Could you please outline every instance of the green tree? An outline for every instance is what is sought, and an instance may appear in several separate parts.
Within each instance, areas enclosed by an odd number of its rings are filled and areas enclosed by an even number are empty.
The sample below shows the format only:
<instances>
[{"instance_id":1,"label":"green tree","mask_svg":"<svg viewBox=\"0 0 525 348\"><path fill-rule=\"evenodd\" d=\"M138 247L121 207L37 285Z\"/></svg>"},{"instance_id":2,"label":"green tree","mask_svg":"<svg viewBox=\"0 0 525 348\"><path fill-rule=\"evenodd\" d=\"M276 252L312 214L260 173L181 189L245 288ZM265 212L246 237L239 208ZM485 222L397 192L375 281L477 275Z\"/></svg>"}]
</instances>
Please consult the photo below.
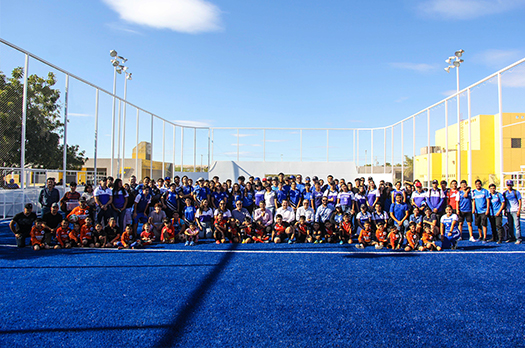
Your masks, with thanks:
<instances>
[{"instance_id":1,"label":"green tree","mask_svg":"<svg viewBox=\"0 0 525 348\"><path fill-rule=\"evenodd\" d=\"M404 167L404 173L403 173L405 180L413 181L414 180L413 175L413 157L409 157L406 155L405 154Z\"/></svg>"},{"instance_id":2,"label":"green tree","mask_svg":"<svg viewBox=\"0 0 525 348\"><path fill-rule=\"evenodd\" d=\"M54 74L50 72L45 78L34 75L28 76L25 157L26 166L37 168L58 169L62 167L63 159L63 147L61 143L63 135L63 124L60 120L61 108L59 103L60 91L52 87L57 83ZM23 68L18 67L13 70L10 79L0 71L0 166L7 167L19 167L21 156L21 134L23 95L23 79L24 73ZM67 169L79 169L87 160L84 151L80 151L78 145L67 145Z\"/></svg>"}]
</instances>

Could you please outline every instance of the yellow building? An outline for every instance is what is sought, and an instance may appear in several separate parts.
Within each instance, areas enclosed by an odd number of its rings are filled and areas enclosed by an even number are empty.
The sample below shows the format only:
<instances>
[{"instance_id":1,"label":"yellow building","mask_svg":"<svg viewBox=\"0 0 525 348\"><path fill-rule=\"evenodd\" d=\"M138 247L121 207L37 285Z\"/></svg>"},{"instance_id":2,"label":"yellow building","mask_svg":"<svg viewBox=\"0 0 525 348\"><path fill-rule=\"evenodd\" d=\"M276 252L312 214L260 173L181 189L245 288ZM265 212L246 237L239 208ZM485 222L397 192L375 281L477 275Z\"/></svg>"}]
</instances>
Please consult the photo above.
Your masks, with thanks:
<instances>
[{"instance_id":1,"label":"yellow building","mask_svg":"<svg viewBox=\"0 0 525 348\"><path fill-rule=\"evenodd\" d=\"M461 155L461 179L469 180L469 145L471 152L472 171L471 175L472 181L479 179L485 184L492 183L500 184L502 175L500 168L500 126L499 115L478 115L471 118L471 143L469 144L469 121L465 120L460 123ZM457 123L435 131L436 144L430 148L430 180L456 179L457 167ZM525 132L525 113L503 113L503 173L520 171L520 166L525 164L525 152L522 146L522 139ZM418 179L426 185L428 181L428 149L425 147L421 149L421 154L414 159L414 179ZM448 148L447 145L447 132L448 134Z\"/></svg>"}]
</instances>

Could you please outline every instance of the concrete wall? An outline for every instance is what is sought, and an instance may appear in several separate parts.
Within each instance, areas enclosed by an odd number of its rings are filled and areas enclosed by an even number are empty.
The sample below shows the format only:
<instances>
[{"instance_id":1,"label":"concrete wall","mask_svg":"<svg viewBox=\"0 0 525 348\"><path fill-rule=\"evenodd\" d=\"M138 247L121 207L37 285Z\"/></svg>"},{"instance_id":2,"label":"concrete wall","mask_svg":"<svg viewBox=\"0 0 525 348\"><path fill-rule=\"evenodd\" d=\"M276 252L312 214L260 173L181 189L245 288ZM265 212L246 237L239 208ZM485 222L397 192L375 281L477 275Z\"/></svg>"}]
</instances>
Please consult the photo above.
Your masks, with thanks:
<instances>
[{"instance_id":1,"label":"concrete wall","mask_svg":"<svg viewBox=\"0 0 525 348\"><path fill-rule=\"evenodd\" d=\"M236 180L241 175L247 177L251 176L262 177L270 175L276 175L282 171L285 175L294 174L302 174L303 178L307 176L317 176L321 179L326 180L326 177L331 174L336 178L342 178L353 181L356 177L367 176L371 174L362 175L357 173L356 167L353 162L275 162L243 161L239 162L231 161L215 161L211 166L209 173L209 178L218 175L221 181L228 179ZM384 176L380 173L378 176Z\"/></svg>"}]
</instances>

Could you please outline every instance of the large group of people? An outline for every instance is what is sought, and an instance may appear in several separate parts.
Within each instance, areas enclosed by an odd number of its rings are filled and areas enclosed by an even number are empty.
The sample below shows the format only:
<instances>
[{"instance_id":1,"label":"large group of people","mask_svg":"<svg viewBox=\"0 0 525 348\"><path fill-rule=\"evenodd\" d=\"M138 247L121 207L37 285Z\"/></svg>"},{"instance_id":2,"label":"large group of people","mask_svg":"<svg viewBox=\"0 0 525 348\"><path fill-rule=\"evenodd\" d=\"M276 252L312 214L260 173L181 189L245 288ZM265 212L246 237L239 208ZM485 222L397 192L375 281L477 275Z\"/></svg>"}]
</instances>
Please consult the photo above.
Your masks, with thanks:
<instances>
[{"instance_id":1,"label":"large group of people","mask_svg":"<svg viewBox=\"0 0 525 348\"><path fill-rule=\"evenodd\" d=\"M33 249L84 247L141 248L154 243L184 243L190 247L204 240L220 243L328 243L353 244L358 248L370 247L412 251L456 249L466 223L470 242L508 242L521 243L520 214L522 197L511 179L506 182L507 189L503 193L496 192L496 185L490 184L487 191L479 179L471 189L466 181L432 181L430 188L425 189L419 181L392 184L381 180L377 185L372 178L357 178L352 182L328 176L326 180L295 175L286 176L281 173L274 177L238 177L236 183L229 179L223 182L217 176L208 181L200 178L194 183L188 176L152 180L147 176L139 183L134 175L126 184L120 179L102 177L97 186L86 185L83 193L78 192L76 183L70 183L70 190L61 197L52 178L48 179L39 196L43 214L38 218L31 203L26 204L24 210L12 219L10 226L19 247L25 247L28 238ZM473 223L477 226L477 239L474 234ZM508 222L503 224L504 215Z\"/></svg>"}]
</instances>

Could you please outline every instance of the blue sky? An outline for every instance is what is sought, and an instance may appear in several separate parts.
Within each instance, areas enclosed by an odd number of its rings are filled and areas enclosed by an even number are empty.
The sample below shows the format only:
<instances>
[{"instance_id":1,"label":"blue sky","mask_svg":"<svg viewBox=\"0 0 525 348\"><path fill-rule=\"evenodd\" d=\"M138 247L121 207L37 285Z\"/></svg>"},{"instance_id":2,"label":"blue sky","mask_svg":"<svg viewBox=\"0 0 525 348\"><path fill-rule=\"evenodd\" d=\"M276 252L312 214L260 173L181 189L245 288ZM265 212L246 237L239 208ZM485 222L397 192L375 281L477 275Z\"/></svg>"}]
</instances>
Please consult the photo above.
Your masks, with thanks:
<instances>
[{"instance_id":1,"label":"blue sky","mask_svg":"<svg viewBox=\"0 0 525 348\"><path fill-rule=\"evenodd\" d=\"M114 49L127 58L134 79L128 84L128 100L169 120L185 120L197 124L217 126L290 127L375 127L388 125L442 99L456 87L455 73L448 74L443 71L446 58L460 48L465 50L461 74L461 86L466 86L525 56L522 34L525 30L525 0L473 0L327 1L297 0L284 1L180 0L104 0L76 1L0 0L0 37L108 90L112 89L113 74L108 51ZM10 69L3 54L0 58L0 69ZM118 93L122 94L123 78L118 81Z\"/></svg>"}]
</instances>

